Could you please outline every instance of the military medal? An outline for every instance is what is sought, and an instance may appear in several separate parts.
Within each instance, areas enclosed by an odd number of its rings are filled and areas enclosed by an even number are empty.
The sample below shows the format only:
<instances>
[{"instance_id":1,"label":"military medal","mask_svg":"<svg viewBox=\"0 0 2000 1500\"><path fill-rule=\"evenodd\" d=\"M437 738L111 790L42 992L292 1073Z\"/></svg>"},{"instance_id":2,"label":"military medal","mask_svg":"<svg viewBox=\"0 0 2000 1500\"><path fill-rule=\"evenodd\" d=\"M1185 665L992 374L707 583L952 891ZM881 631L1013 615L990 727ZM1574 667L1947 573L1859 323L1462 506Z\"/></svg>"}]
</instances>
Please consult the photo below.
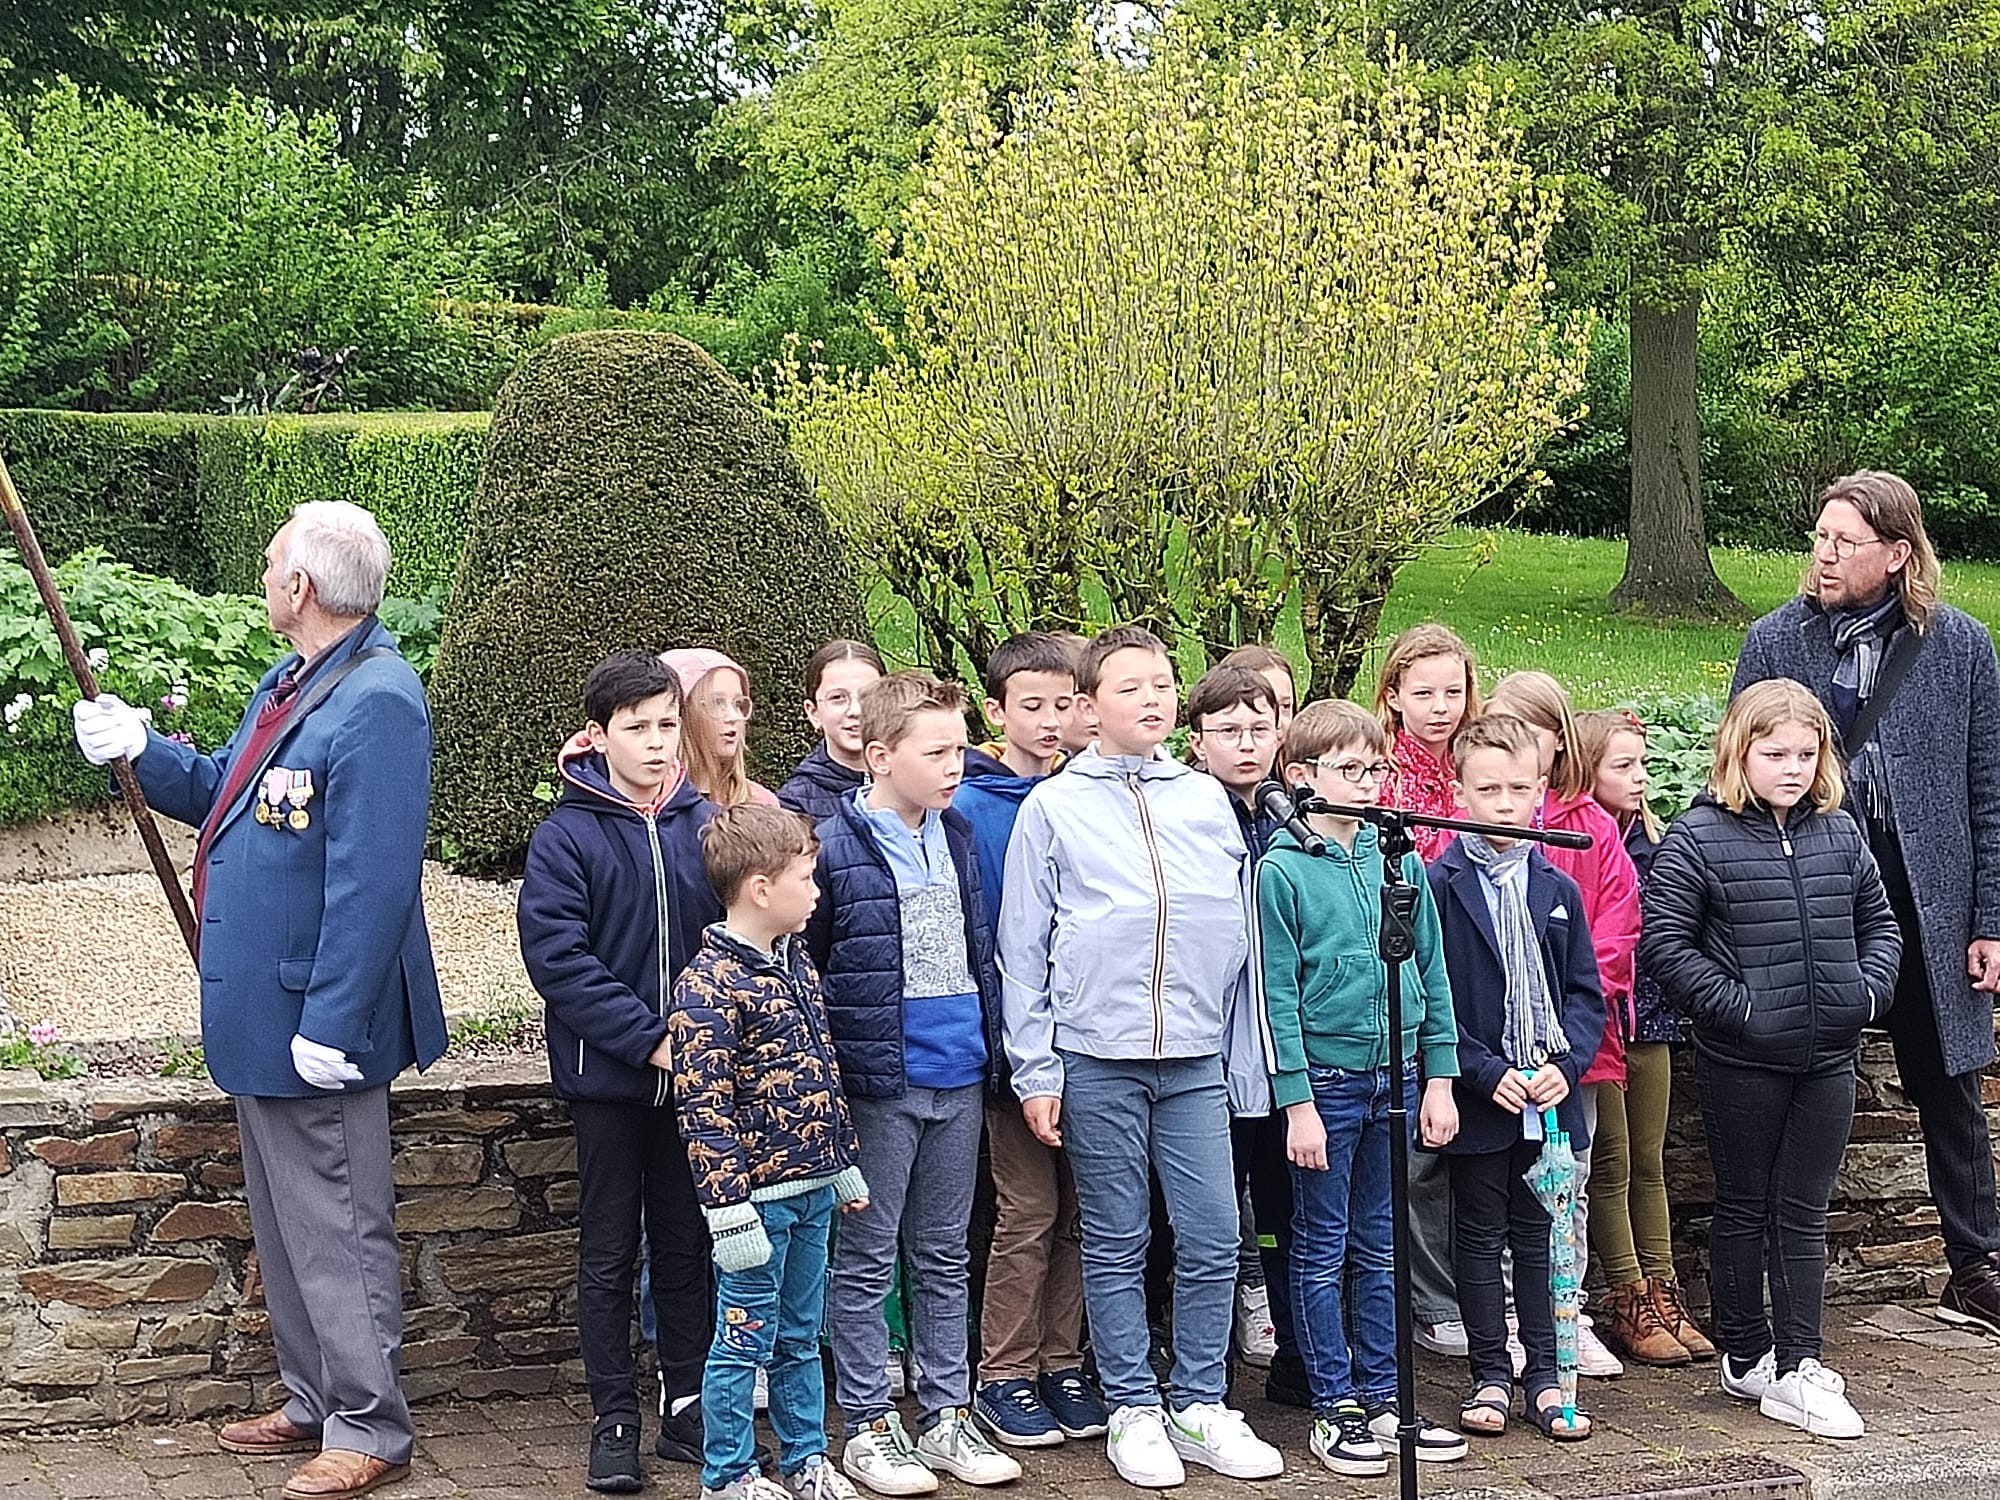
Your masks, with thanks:
<instances>
[{"instance_id":1,"label":"military medal","mask_svg":"<svg viewBox=\"0 0 2000 1500\"><path fill-rule=\"evenodd\" d=\"M259 823L274 828L280 826L282 819L281 807L286 797L286 786L292 773L282 768L274 767L267 771L262 780L255 811L256 818Z\"/></svg>"},{"instance_id":2,"label":"military medal","mask_svg":"<svg viewBox=\"0 0 2000 1500\"><path fill-rule=\"evenodd\" d=\"M312 798L311 770L301 770L289 773L290 784L285 793L285 799L293 809L287 819L290 828L296 831L304 831L310 824L310 817L305 805Z\"/></svg>"}]
</instances>

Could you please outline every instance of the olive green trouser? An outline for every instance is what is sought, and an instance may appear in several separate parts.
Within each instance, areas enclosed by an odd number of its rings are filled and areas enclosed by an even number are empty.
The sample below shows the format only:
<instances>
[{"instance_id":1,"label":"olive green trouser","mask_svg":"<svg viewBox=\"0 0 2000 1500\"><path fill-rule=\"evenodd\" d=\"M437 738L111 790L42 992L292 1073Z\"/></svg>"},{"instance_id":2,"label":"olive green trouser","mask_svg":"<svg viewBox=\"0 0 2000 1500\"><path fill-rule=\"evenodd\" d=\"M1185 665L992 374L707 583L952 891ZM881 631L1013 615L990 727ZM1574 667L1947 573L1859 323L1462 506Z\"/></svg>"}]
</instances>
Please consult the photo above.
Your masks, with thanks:
<instances>
[{"instance_id":1,"label":"olive green trouser","mask_svg":"<svg viewBox=\"0 0 2000 1500\"><path fill-rule=\"evenodd\" d=\"M1591 1148L1589 1240L1607 1284L1616 1287L1655 1277L1673 1277L1671 1226L1664 1174L1663 1151L1671 1088L1671 1050L1667 1043L1632 1043L1627 1046L1627 1084L1623 1090L1611 1085L1597 1087L1598 1117Z\"/></svg>"}]
</instances>

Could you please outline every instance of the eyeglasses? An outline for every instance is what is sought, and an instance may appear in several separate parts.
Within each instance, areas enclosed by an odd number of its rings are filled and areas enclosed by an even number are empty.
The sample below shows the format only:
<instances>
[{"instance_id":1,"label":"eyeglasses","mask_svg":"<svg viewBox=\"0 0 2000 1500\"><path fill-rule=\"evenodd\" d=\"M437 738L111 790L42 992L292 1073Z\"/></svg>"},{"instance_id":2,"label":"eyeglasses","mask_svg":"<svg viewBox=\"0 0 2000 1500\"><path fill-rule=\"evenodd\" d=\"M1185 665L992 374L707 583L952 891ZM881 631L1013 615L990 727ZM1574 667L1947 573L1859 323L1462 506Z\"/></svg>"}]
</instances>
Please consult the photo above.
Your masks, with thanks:
<instances>
[{"instance_id":1,"label":"eyeglasses","mask_svg":"<svg viewBox=\"0 0 2000 1500\"><path fill-rule=\"evenodd\" d=\"M843 711L852 706L858 701L859 695L842 688L824 692L817 697L815 705L824 711ZM749 700L738 700L740 704Z\"/></svg>"},{"instance_id":2,"label":"eyeglasses","mask_svg":"<svg viewBox=\"0 0 2000 1500\"><path fill-rule=\"evenodd\" d=\"M753 701L747 696L728 697L730 696L708 698L702 702L701 706L709 715L719 715L733 709L737 715L747 720L753 715Z\"/></svg>"},{"instance_id":3,"label":"eyeglasses","mask_svg":"<svg viewBox=\"0 0 2000 1500\"><path fill-rule=\"evenodd\" d=\"M1838 560L1851 560L1859 549L1867 546L1885 544L1887 539L1878 536L1864 539L1857 539L1816 530L1808 538L1814 556L1830 549Z\"/></svg>"},{"instance_id":4,"label":"eyeglasses","mask_svg":"<svg viewBox=\"0 0 2000 1500\"><path fill-rule=\"evenodd\" d=\"M1277 731L1273 725L1262 724L1253 726L1233 727L1222 727L1193 731L1205 738L1212 738L1223 743L1239 745L1268 743L1276 737Z\"/></svg>"},{"instance_id":5,"label":"eyeglasses","mask_svg":"<svg viewBox=\"0 0 2000 1500\"><path fill-rule=\"evenodd\" d=\"M1380 782L1391 774L1393 768L1388 762L1380 761L1365 763L1349 761L1330 761L1321 757L1306 763L1319 768L1331 770L1348 784L1358 785L1366 781Z\"/></svg>"}]
</instances>

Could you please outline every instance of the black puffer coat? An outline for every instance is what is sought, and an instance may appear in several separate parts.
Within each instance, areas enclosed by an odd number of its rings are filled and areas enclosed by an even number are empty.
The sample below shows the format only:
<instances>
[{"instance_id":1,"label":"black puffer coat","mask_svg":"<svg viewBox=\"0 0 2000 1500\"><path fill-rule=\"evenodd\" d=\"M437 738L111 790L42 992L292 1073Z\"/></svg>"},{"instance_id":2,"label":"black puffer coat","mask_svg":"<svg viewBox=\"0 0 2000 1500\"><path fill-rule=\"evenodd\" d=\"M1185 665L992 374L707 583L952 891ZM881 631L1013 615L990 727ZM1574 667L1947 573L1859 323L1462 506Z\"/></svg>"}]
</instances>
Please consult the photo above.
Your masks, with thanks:
<instances>
[{"instance_id":1,"label":"black puffer coat","mask_svg":"<svg viewBox=\"0 0 2000 1500\"><path fill-rule=\"evenodd\" d=\"M1678 1010L1692 1019L1697 1046L1724 1063L1796 1073L1831 1066L1855 1051L1863 1027L1887 1013L1894 996L1902 940L1880 876L1857 824L1843 811L1818 813L1806 802L1793 810L1783 831L1761 805L1734 814L1706 793L1666 832L1643 890L1642 962Z\"/></svg>"}]
</instances>

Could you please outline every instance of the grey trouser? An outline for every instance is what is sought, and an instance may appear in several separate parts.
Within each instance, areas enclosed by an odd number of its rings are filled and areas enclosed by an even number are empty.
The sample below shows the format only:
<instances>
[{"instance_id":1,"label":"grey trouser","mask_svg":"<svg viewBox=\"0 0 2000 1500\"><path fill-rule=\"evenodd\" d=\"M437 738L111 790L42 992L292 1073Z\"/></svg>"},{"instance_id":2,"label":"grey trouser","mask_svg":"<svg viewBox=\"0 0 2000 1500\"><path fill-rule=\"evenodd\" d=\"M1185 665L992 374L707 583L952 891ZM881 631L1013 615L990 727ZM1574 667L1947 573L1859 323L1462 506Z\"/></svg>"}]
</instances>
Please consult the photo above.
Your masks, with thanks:
<instances>
[{"instance_id":1,"label":"grey trouser","mask_svg":"<svg viewBox=\"0 0 2000 1500\"><path fill-rule=\"evenodd\" d=\"M293 1424L322 1431L322 1447L362 1452L399 1465L410 1460L413 1426L399 1383L402 1312L399 1246L395 1231L387 1086L356 1092L332 1092L308 1098L237 1097L236 1101L246 1185L259 1264L281 1378L292 1395L283 1411Z\"/></svg>"},{"instance_id":2,"label":"grey trouser","mask_svg":"<svg viewBox=\"0 0 2000 1500\"><path fill-rule=\"evenodd\" d=\"M984 1086L976 1084L947 1091L912 1087L899 1099L848 1098L870 1197L867 1210L840 1218L829 1302L837 1401L852 1432L887 1413L892 1405L887 1371L888 1336L882 1313L896 1270L899 1233L907 1273L911 1351L919 1370L915 1390L922 1430L944 1409L969 1406L968 1311L968 1234L983 1119Z\"/></svg>"}]
</instances>

